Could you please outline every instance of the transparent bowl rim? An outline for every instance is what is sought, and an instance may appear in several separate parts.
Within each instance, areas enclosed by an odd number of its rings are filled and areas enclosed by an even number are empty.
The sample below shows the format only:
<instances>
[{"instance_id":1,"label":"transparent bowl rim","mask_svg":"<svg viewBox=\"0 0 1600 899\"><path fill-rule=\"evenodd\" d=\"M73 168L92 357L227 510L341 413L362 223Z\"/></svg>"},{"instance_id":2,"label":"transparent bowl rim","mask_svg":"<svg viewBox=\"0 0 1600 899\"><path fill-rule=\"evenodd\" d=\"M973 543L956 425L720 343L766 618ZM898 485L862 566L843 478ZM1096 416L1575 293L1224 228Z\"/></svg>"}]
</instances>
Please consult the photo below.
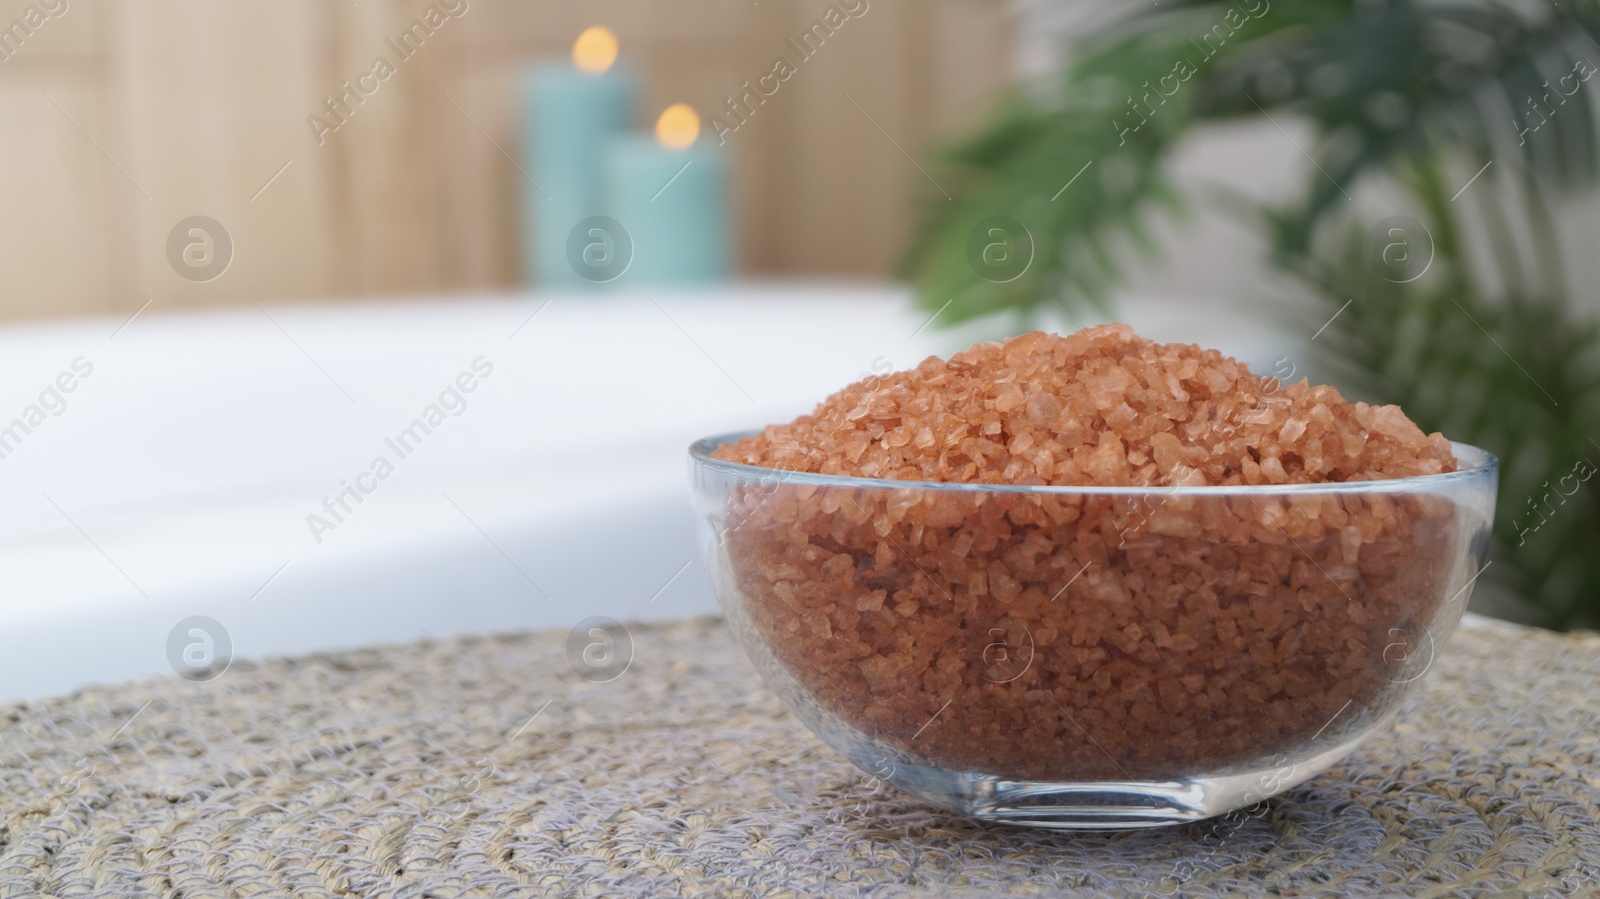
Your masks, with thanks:
<instances>
[{"instance_id":1,"label":"transparent bowl rim","mask_svg":"<svg viewBox=\"0 0 1600 899\"><path fill-rule=\"evenodd\" d=\"M750 482L762 482L777 474L778 483L866 489L920 490L996 494L1079 495L1245 496L1249 497L1373 493L1431 493L1461 487L1486 479L1493 485L1500 461L1490 452L1468 444L1451 441L1452 450L1461 466L1456 472L1369 481L1264 485L1153 486L1028 485L917 481L833 475L775 469L712 458L710 453L719 447L760 431L746 430L703 437L690 445L689 452L695 466Z\"/></svg>"}]
</instances>

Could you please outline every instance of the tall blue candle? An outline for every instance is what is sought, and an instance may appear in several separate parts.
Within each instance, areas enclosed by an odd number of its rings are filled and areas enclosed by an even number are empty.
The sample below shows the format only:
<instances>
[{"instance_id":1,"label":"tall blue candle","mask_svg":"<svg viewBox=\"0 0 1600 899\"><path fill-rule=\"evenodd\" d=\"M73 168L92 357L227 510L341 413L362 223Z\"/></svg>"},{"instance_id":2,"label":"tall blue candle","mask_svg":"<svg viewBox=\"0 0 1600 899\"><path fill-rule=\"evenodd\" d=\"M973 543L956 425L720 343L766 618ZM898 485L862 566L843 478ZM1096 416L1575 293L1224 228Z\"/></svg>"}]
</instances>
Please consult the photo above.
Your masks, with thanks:
<instances>
[{"instance_id":1,"label":"tall blue candle","mask_svg":"<svg viewBox=\"0 0 1600 899\"><path fill-rule=\"evenodd\" d=\"M668 108L662 115L654 136L635 134L613 138L605 152L605 212L626 229L631 241L632 262L618 283L629 286L701 282L726 278L730 267L730 231L727 218L726 164L720 149L696 138L699 129L697 115L681 103Z\"/></svg>"},{"instance_id":2,"label":"tall blue candle","mask_svg":"<svg viewBox=\"0 0 1600 899\"><path fill-rule=\"evenodd\" d=\"M520 178L523 216L523 270L526 283L549 286L579 286L591 283L574 269L566 253L569 233L582 220L602 211L601 159L610 139L628 129L635 104L635 80L629 70L611 67L616 57L616 38L604 27L586 29L573 48L574 64L548 64L529 71L524 84L524 167L529 178Z\"/></svg>"}]
</instances>

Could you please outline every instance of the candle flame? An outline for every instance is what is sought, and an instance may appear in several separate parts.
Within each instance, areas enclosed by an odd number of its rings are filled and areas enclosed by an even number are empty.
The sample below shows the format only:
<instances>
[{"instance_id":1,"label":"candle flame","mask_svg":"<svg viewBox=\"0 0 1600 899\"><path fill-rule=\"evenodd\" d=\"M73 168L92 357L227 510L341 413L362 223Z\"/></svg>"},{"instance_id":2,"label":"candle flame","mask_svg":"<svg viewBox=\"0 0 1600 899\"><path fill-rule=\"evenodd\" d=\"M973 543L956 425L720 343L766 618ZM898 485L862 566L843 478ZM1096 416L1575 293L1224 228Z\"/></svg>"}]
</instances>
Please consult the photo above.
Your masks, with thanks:
<instances>
[{"instance_id":1,"label":"candle flame","mask_svg":"<svg viewBox=\"0 0 1600 899\"><path fill-rule=\"evenodd\" d=\"M692 107L682 103L677 103L666 108L660 116L656 125L656 135L659 142L664 146L671 149L683 149L693 144L700 130L700 119Z\"/></svg>"},{"instance_id":2,"label":"candle flame","mask_svg":"<svg viewBox=\"0 0 1600 899\"><path fill-rule=\"evenodd\" d=\"M615 34L609 29L603 26L592 26L583 31L577 39L573 47L573 61L579 69L590 74L601 74L610 69L618 54L618 43Z\"/></svg>"}]
</instances>

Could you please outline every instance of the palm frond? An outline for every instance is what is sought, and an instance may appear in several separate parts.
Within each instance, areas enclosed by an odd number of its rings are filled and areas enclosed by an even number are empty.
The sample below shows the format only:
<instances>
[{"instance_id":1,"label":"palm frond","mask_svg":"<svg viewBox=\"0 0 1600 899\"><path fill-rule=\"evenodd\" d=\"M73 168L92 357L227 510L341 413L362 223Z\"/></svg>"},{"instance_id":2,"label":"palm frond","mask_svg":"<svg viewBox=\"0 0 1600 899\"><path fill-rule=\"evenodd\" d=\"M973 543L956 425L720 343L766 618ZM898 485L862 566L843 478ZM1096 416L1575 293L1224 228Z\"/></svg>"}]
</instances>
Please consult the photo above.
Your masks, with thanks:
<instances>
[{"instance_id":1,"label":"palm frond","mask_svg":"<svg viewBox=\"0 0 1600 899\"><path fill-rule=\"evenodd\" d=\"M1212 123L1264 115L1312 124L1316 167L1298 198L1260 213L1275 264L1299 275L1343 311L1321 342L1341 363L1341 383L1376 401L1399 402L1423 427L1484 446L1503 459L1496 571L1559 628L1600 620L1600 481L1568 494L1600 456L1600 327L1571 310L1549 201L1600 183L1600 126L1595 113L1600 71L1600 0L1510 6L1490 0L1166 0L1086 37L1057 90L1017 90L984 129L939 151L932 165L949 194L929 196L906 266L925 305L948 310L944 325L1005 309L1025 313L1051 302L1103 305L1123 277L1130 245L1155 257L1147 220L1156 210L1181 211L1184 204L1164 172L1167 158L1192 130ZM1438 259L1427 278L1404 284L1387 280L1372 265L1351 196L1364 181L1386 177L1427 220ZM1004 280L972 256L974 228L1003 216L1033 237L1032 265ZM1468 215L1455 206L1446 168L1483 172L1495 162ZM1480 259L1467 252L1468 232L1486 232L1493 252ZM1515 198L1516 212L1501 206L1502 193Z\"/></svg>"},{"instance_id":2,"label":"palm frond","mask_svg":"<svg viewBox=\"0 0 1600 899\"><path fill-rule=\"evenodd\" d=\"M1600 464L1600 446L1591 437L1600 433L1600 326L1574 318L1559 305L1528 298L1482 299L1447 277L1429 286L1388 282L1367 264L1366 229L1351 225L1321 261L1303 260L1299 270L1333 308L1344 307L1317 343L1344 386L1367 401L1399 404L1423 428L1492 450L1502 462L1492 577L1529 602L1549 627L1566 628L1600 623L1600 566L1592 554L1600 542L1600 480L1589 480Z\"/></svg>"}]
</instances>

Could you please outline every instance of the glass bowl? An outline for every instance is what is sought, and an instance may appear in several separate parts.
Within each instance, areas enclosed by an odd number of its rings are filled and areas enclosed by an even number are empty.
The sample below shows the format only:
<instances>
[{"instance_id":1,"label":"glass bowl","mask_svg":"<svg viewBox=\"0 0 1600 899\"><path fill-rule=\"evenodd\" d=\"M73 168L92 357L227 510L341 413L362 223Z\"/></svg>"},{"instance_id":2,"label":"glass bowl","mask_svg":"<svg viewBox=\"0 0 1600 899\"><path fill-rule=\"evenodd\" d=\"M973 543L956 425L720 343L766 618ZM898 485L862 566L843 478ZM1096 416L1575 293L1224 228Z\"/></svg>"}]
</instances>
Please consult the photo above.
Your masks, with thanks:
<instances>
[{"instance_id":1,"label":"glass bowl","mask_svg":"<svg viewBox=\"0 0 1600 899\"><path fill-rule=\"evenodd\" d=\"M690 448L694 500L707 567L732 630L769 685L813 732L869 773L936 806L989 821L1065 829L1146 827L1192 821L1248 806L1305 782L1351 752L1416 686L1458 621L1488 548L1498 461L1484 450L1454 443L1458 472L1385 481L1246 487L1050 487L892 481L780 471L713 459L710 452L742 434L704 438Z\"/></svg>"}]
</instances>

